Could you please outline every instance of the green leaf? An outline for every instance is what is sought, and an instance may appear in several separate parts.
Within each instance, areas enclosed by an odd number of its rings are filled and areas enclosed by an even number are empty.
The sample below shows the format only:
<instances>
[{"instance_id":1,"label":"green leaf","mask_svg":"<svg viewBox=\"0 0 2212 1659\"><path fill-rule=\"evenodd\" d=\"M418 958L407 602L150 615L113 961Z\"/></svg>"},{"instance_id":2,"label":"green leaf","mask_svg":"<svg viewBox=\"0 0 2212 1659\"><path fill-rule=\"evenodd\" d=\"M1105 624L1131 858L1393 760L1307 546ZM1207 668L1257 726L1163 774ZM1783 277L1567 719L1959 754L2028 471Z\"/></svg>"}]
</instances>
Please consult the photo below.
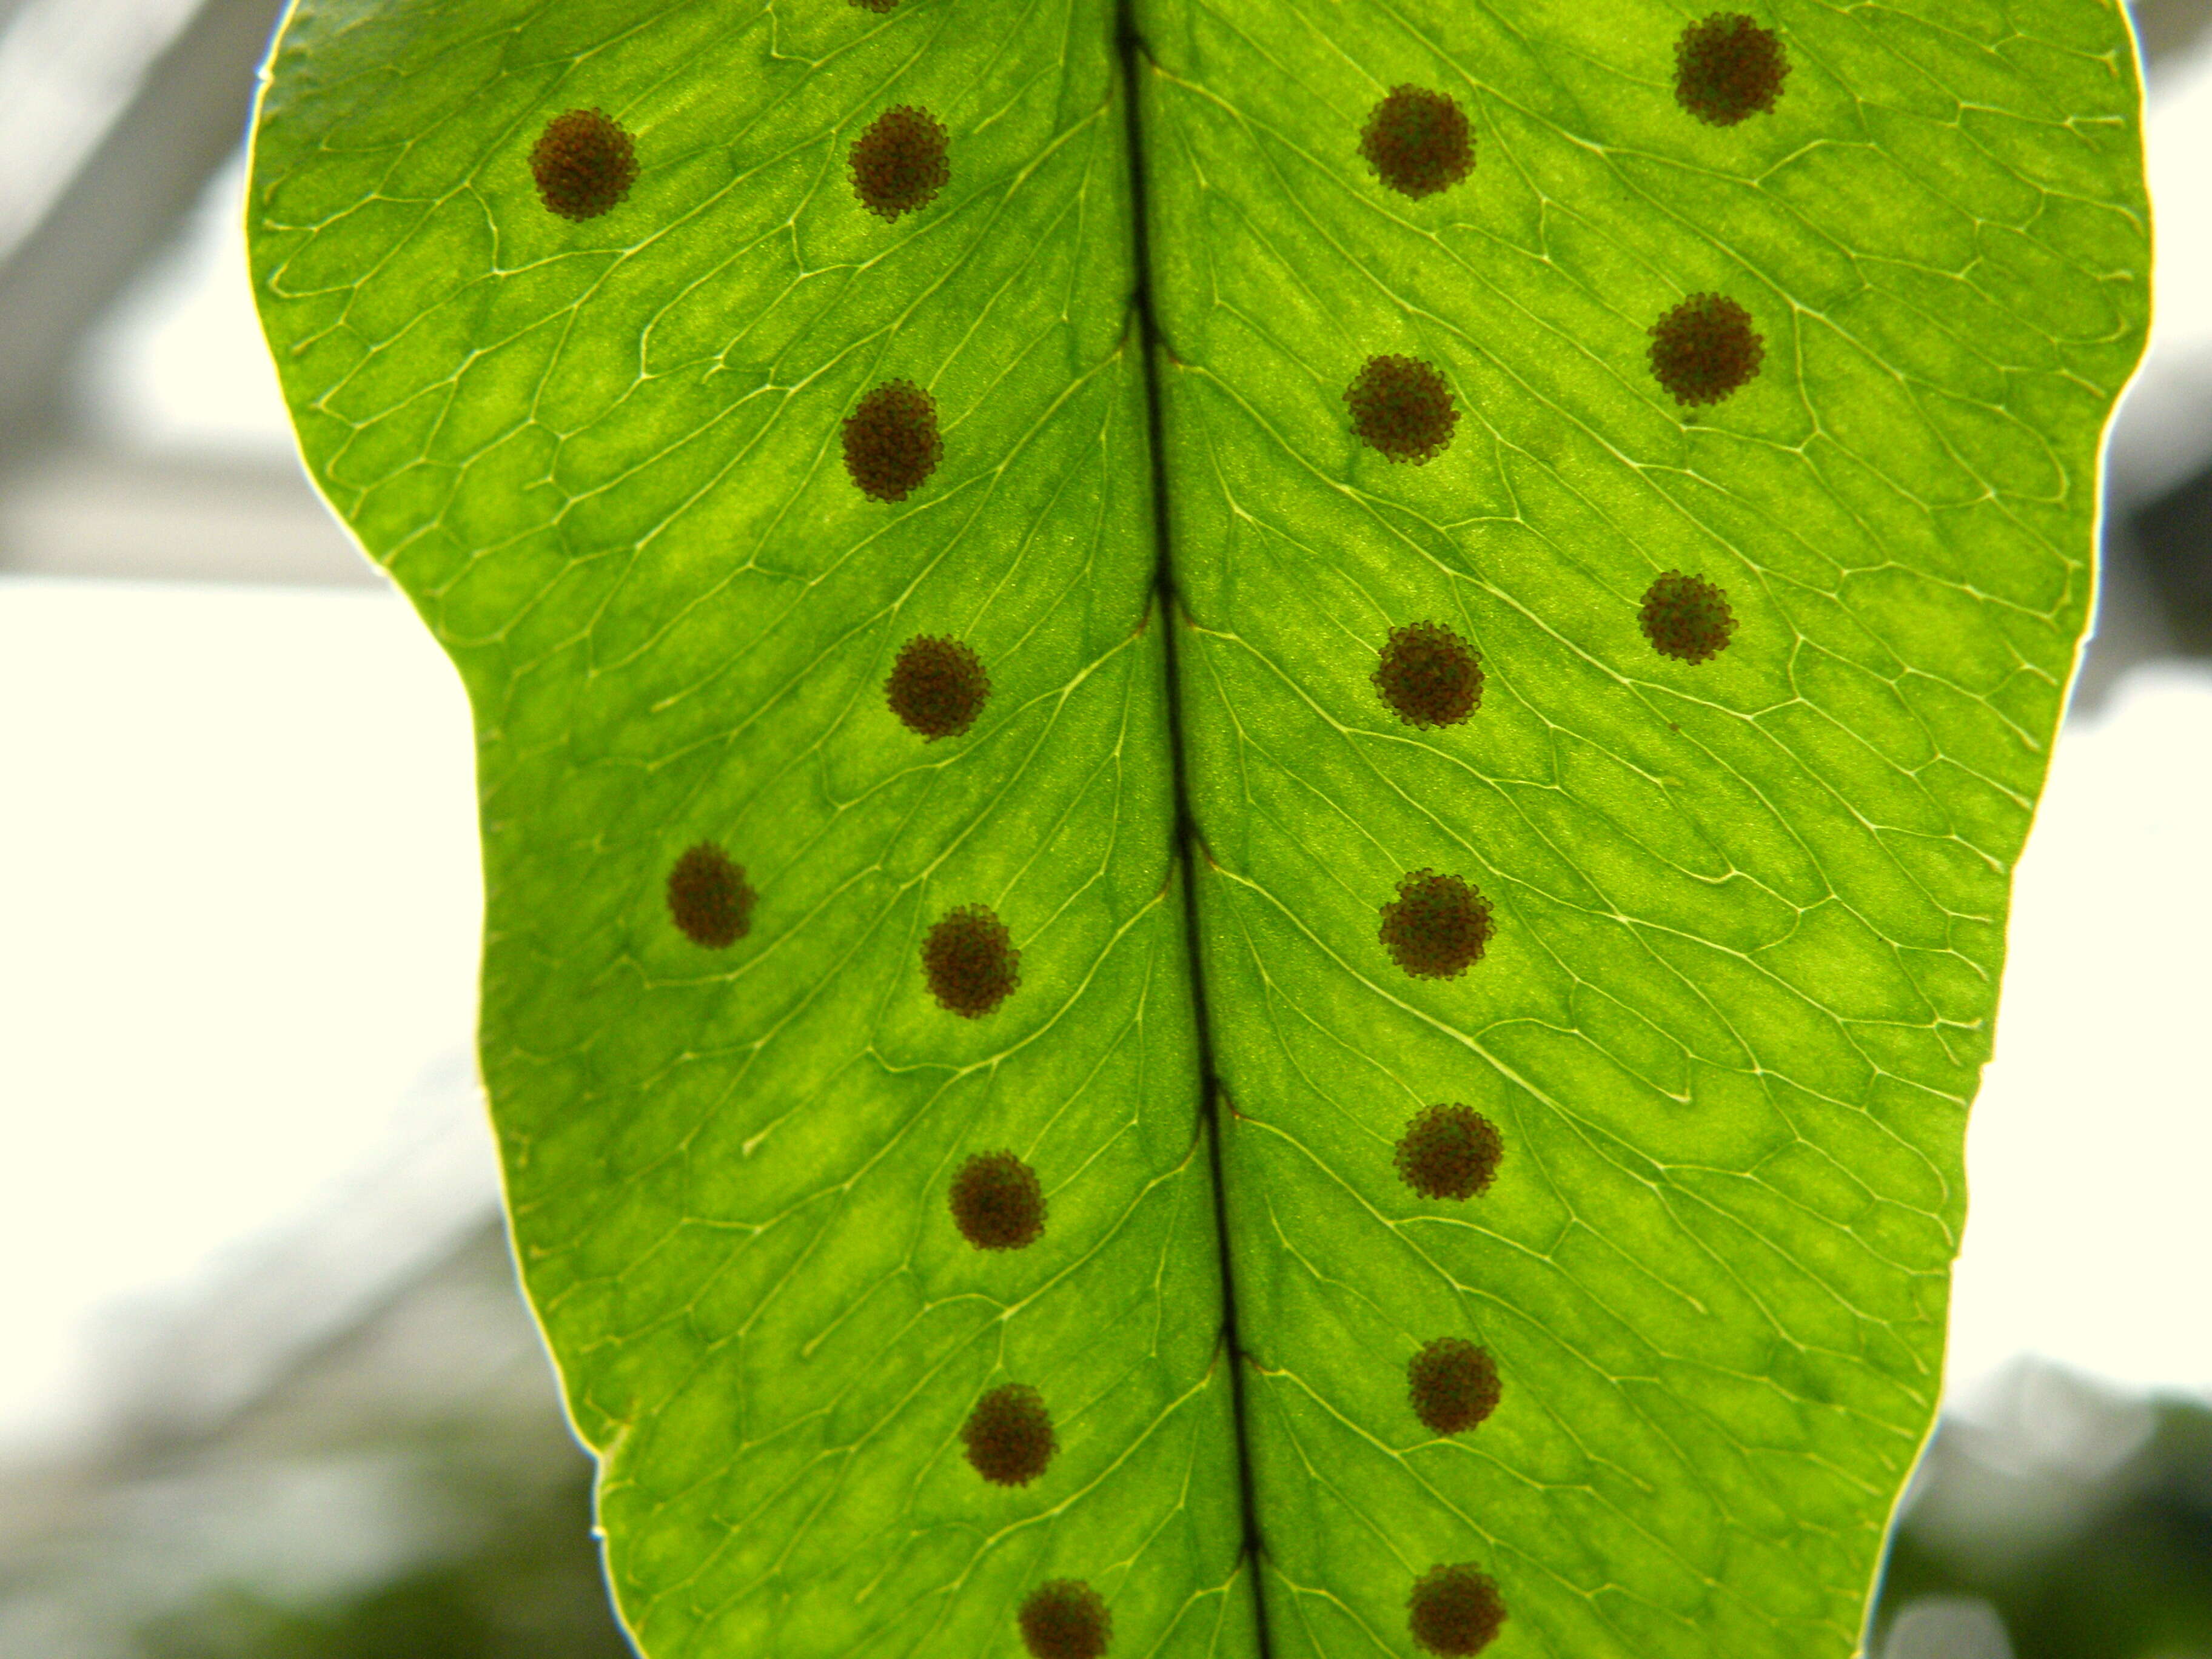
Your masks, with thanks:
<instances>
[{"instance_id":1,"label":"green leaf","mask_svg":"<svg viewBox=\"0 0 2212 1659\"><path fill-rule=\"evenodd\" d=\"M2087 0L1762 7L1790 64L1771 110L1708 125L1676 98L1676 40L1699 15L1646 0L998 3L295 0L258 120L249 232L259 302L313 476L459 665L476 711L489 902L482 1048L524 1277L590 1447L618 1607L649 1656L1022 1653L1018 1612L1050 1580L1090 1585L1121 1656L1409 1654L1416 1581L1463 1563L1496 1584L1499 1656L1841 1656L1854 1652L1888 1516L1935 1413L1966 1106L1990 1042L2008 894L2087 612L2101 429L2144 337L2148 250L2133 50L2118 7ZM1655 326L1696 295L1735 304L1764 343L1756 376L1718 402L1680 404L1654 375ZM1468 121L1472 173L1407 196L1363 159L1362 130L1397 86L1448 97ZM549 212L531 161L549 121L593 109L635 139L635 182L592 217ZM1448 445L1414 465L1361 443L1346 400L1370 357L1425 363L1454 401ZM1486 949L1455 977L1404 970L1383 913L1423 871L1460 878L1488 905ZM1378 652L1417 623L1480 653L1480 707L1455 725L1402 721L1378 695ZM894 108L922 109L950 138L942 188L890 219L855 194L854 146ZM964 643L991 687L970 726L927 739L894 717L886 683L916 637ZM1427 1197L1399 1169L1401 1137L1439 1104L1486 1118L1504 1157L1480 1196ZM927 392L942 456L918 485L843 464L846 427L893 380ZM1044 1228L1019 1249L971 1247L949 1197L970 1158L1000 1152L1036 1172ZM1444 1433L1416 1415L1408 1364L1439 1340L1487 1352L1501 1394L1487 1419ZM1708 661L1660 655L1638 608L1671 570L1722 588L1737 627ZM924 941L981 905L1018 951L1018 987L991 1009L978 969L931 989ZM963 1425L1011 1385L1048 1412L1054 1455L1025 1484L994 1484L1033 1443Z\"/></svg>"}]
</instances>

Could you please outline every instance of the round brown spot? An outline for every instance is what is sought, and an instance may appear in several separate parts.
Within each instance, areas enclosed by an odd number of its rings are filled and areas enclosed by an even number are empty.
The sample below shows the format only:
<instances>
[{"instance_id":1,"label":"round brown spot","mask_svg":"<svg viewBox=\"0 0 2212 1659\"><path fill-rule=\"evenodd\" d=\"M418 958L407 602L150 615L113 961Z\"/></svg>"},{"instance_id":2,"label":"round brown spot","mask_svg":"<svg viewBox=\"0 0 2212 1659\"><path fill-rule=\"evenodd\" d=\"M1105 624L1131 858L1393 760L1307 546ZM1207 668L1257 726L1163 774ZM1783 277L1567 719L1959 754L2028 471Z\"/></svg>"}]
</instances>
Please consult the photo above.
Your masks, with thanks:
<instances>
[{"instance_id":1,"label":"round brown spot","mask_svg":"<svg viewBox=\"0 0 2212 1659\"><path fill-rule=\"evenodd\" d=\"M961 907L948 913L929 930L921 947L922 966L929 988L940 1006L963 1018L975 1018L990 1013L1019 986L1018 954L1009 933L989 907L978 904Z\"/></svg>"},{"instance_id":2,"label":"round brown spot","mask_svg":"<svg viewBox=\"0 0 2212 1659\"><path fill-rule=\"evenodd\" d=\"M1425 1651L1455 1659L1480 1653L1495 1638L1508 1615L1496 1583L1472 1564L1437 1565L1414 1583L1410 1598L1409 1629L1416 1644Z\"/></svg>"},{"instance_id":3,"label":"round brown spot","mask_svg":"<svg viewBox=\"0 0 2212 1659\"><path fill-rule=\"evenodd\" d=\"M844 465L856 486L869 498L885 502L902 501L933 474L943 453L934 402L929 393L910 380L895 380L878 386L863 396L842 426Z\"/></svg>"},{"instance_id":4,"label":"round brown spot","mask_svg":"<svg viewBox=\"0 0 2212 1659\"><path fill-rule=\"evenodd\" d=\"M1414 1192L1425 1198L1464 1201L1488 1190L1502 1158L1502 1136L1490 1120L1462 1103L1427 1107L1413 1117L1395 1147L1395 1162L1401 1176Z\"/></svg>"},{"instance_id":5,"label":"round brown spot","mask_svg":"<svg viewBox=\"0 0 2212 1659\"><path fill-rule=\"evenodd\" d=\"M963 1165L952 1181L949 1196L953 1217L961 1233L979 1250L1004 1250L1026 1248L1042 1235L1048 1213L1041 1183L1032 1168L1010 1151L973 1155Z\"/></svg>"},{"instance_id":6,"label":"round brown spot","mask_svg":"<svg viewBox=\"0 0 2212 1659\"><path fill-rule=\"evenodd\" d=\"M1423 622L1395 629L1382 649L1372 680L1383 702L1406 723L1423 729L1460 724L1479 708L1485 680L1476 653L1451 629L1440 623Z\"/></svg>"},{"instance_id":7,"label":"round brown spot","mask_svg":"<svg viewBox=\"0 0 2212 1659\"><path fill-rule=\"evenodd\" d=\"M848 3L854 7L880 15L887 14L893 10L898 3L898 0L848 0Z\"/></svg>"},{"instance_id":8,"label":"round brown spot","mask_svg":"<svg viewBox=\"0 0 2212 1659\"><path fill-rule=\"evenodd\" d=\"M1466 117L1453 100L1443 94L1401 83L1375 106L1361 133L1360 151L1384 184L1407 196L1416 198L1438 192L1466 179L1474 166L1474 140Z\"/></svg>"},{"instance_id":9,"label":"round brown spot","mask_svg":"<svg viewBox=\"0 0 2212 1659\"><path fill-rule=\"evenodd\" d=\"M702 842L684 851L670 870L666 884L666 901L676 927L695 943L710 949L726 948L747 933L756 896L742 870L719 845Z\"/></svg>"},{"instance_id":10,"label":"round brown spot","mask_svg":"<svg viewBox=\"0 0 2212 1659\"><path fill-rule=\"evenodd\" d=\"M1500 1384L1494 1363L1486 1350L1460 1339L1446 1337L1431 1342L1413 1357L1408 1366L1409 1400L1416 1416L1437 1435L1455 1436L1481 1423L1495 1410L1500 1397Z\"/></svg>"},{"instance_id":11,"label":"round brown spot","mask_svg":"<svg viewBox=\"0 0 2212 1659\"><path fill-rule=\"evenodd\" d=\"M1110 1615L1103 1599L1085 1582L1065 1578L1042 1583L1023 1601L1018 1618L1024 1645L1034 1659L1101 1659L1109 1646L1112 1632Z\"/></svg>"},{"instance_id":12,"label":"round brown spot","mask_svg":"<svg viewBox=\"0 0 2212 1659\"><path fill-rule=\"evenodd\" d=\"M1723 591L1700 576L1671 570L1656 578L1644 594L1638 621L1644 635L1659 654L1692 664L1705 662L1726 648L1737 625Z\"/></svg>"},{"instance_id":13,"label":"round brown spot","mask_svg":"<svg viewBox=\"0 0 2212 1659\"><path fill-rule=\"evenodd\" d=\"M987 1481L1001 1486L1024 1486L1044 1473L1057 1449L1050 1418L1039 1393L1024 1384L1005 1384L981 1397L960 1431L969 1462Z\"/></svg>"},{"instance_id":14,"label":"round brown spot","mask_svg":"<svg viewBox=\"0 0 2212 1659\"><path fill-rule=\"evenodd\" d=\"M1650 330L1650 362L1656 380L1683 406L1720 403L1756 376L1763 361L1763 337L1752 331L1750 314L1734 300L1718 294L1696 293L1666 313Z\"/></svg>"},{"instance_id":15,"label":"round brown spot","mask_svg":"<svg viewBox=\"0 0 2212 1659\"><path fill-rule=\"evenodd\" d=\"M1394 960L1409 975L1421 978L1454 979L1482 957L1493 930L1491 907L1477 889L1459 878L1425 869L1404 875L1398 884L1399 898L1382 907L1381 941Z\"/></svg>"},{"instance_id":16,"label":"round brown spot","mask_svg":"<svg viewBox=\"0 0 2212 1659\"><path fill-rule=\"evenodd\" d=\"M928 741L965 734L984 706L993 688L979 659L967 645L952 638L923 635L909 640L901 650L884 688L890 708L908 728Z\"/></svg>"},{"instance_id":17,"label":"round brown spot","mask_svg":"<svg viewBox=\"0 0 2212 1659\"><path fill-rule=\"evenodd\" d=\"M868 210L888 222L927 205L949 181L948 136L944 127L924 108L902 105L885 111L854 143L850 152L850 173L856 198Z\"/></svg>"},{"instance_id":18,"label":"round brown spot","mask_svg":"<svg viewBox=\"0 0 2212 1659\"><path fill-rule=\"evenodd\" d=\"M543 204L555 215L574 221L589 220L610 210L624 198L639 174L632 137L622 126L598 108L569 110L550 119L530 154L530 163Z\"/></svg>"},{"instance_id":19,"label":"round brown spot","mask_svg":"<svg viewBox=\"0 0 2212 1659\"><path fill-rule=\"evenodd\" d=\"M1409 461L1419 465L1449 447L1458 416L1448 384L1436 368L1419 361L1396 355L1370 357L1343 395L1351 406L1352 429L1360 441L1395 462Z\"/></svg>"},{"instance_id":20,"label":"round brown spot","mask_svg":"<svg viewBox=\"0 0 2212 1659\"><path fill-rule=\"evenodd\" d=\"M1677 42L1675 93L1682 109L1707 125L1726 126L1773 109L1790 68L1784 46L1774 33L1761 27L1747 15L1717 13L1687 27Z\"/></svg>"}]
</instances>

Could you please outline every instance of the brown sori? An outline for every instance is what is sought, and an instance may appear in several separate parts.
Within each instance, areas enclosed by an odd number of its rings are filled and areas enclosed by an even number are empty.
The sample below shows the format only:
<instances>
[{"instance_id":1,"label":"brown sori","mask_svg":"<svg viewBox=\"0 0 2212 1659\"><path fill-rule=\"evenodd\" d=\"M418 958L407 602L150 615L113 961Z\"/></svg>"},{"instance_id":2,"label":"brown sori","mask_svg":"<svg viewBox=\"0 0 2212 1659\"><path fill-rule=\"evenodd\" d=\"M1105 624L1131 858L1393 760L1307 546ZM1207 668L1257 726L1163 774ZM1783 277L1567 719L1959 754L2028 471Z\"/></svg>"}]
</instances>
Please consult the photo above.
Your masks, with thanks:
<instances>
[{"instance_id":1,"label":"brown sori","mask_svg":"<svg viewBox=\"0 0 2212 1659\"><path fill-rule=\"evenodd\" d=\"M633 138L620 125L598 108L568 110L550 119L531 152L530 164L542 202L550 211L563 218L580 222L602 216L624 199L638 175Z\"/></svg>"},{"instance_id":2,"label":"brown sori","mask_svg":"<svg viewBox=\"0 0 2212 1659\"><path fill-rule=\"evenodd\" d=\"M1006 1384L983 1395L960 1431L969 1462L985 1480L999 1486L1024 1486L1043 1474L1058 1449L1050 1416L1037 1390L1022 1384Z\"/></svg>"},{"instance_id":3,"label":"brown sori","mask_svg":"<svg viewBox=\"0 0 2212 1659\"><path fill-rule=\"evenodd\" d=\"M666 903L677 927L695 943L709 949L725 949L748 933L756 896L743 871L719 845L702 842L686 849L671 867L665 884Z\"/></svg>"},{"instance_id":4,"label":"brown sori","mask_svg":"<svg viewBox=\"0 0 2212 1659\"><path fill-rule=\"evenodd\" d=\"M1751 315L1735 300L1713 292L1694 294L1662 316L1650 330L1649 359L1654 376L1676 402L1685 407L1720 403L1754 379L1763 363L1764 337L1753 331Z\"/></svg>"},{"instance_id":5,"label":"brown sori","mask_svg":"<svg viewBox=\"0 0 2212 1659\"><path fill-rule=\"evenodd\" d=\"M1425 1108L1411 1121L1395 1150L1395 1164L1407 1186L1424 1198L1464 1201L1487 1191L1503 1158L1502 1135L1490 1120L1465 1105L1454 1103Z\"/></svg>"},{"instance_id":6,"label":"brown sori","mask_svg":"<svg viewBox=\"0 0 2212 1659\"><path fill-rule=\"evenodd\" d=\"M1459 417L1448 383L1433 365L1400 355L1370 357L1343 395L1351 408L1352 430L1363 443L1395 461L1423 465L1449 447Z\"/></svg>"},{"instance_id":7,"label":"brown sori","mask_svg":"<svg viewBox=\"0 0 2212 1659\"><path fill-rule=\"evenodd\" d=\"M1394 961L1411 976L1442 979L1455 978L1483 957L1492 932L1492 907L1477 889L1459 877L1424 869L1404 875L1398 885L1399 898L1382 906L1380 939Z\"/></svg>"},{"instance_id":8,"label":"brown sori","mask_svg":"<svg viewBox=\"0 0 2212 1659\"><path fill-rule=\"evenodd\" d=\"M1656 579L1644 595L1639 611L1639 626L1650 645L1662 655L1693 665L1707 661L1727 647L1738 624L1723 591L1701 576L1671 569Z\"/></svg>"},{"instance_id":9,"label":"brown sori","mask_svg":"<svg viewBox=\"0 0 2212 1659\"><path fill-rule=\"evenodd\" d=\"M1459 1338L1447 1337L1433 1340L1416 1354L1408 1365L1409 1401L1418 1418L1434 1433L1449 1437L1478 1425L1491 1415L1501 1400L1501 1387L1496 1367L1487 1350Z\"/></svg>"},{"instance_id":10,"label":"brown sori","mask_svg":"<svg viewBox=\"0 0 2212 1659\"><path fill-rule=\"evenodd\" d=\"M1425 1651L1451 1659L1466 1659L1482 1651L1494 1640L1506 1620L1506 1609L1495 1582L1472 1563L1435 1565L1414 1584L1409 1598L1409 1631L1416 1644Z\"/></svg>"},{"instance_id":11,"label":"brown sori","mask_svg":"<svg viewBox=\"0 0 2212 1659\"><path fill-rule=\"evenodd\" d=\"M842 424L842 446L845 467L856 487L872 499L890 503L902 501L932 476L943 455L934 401L928 392L910 380L894 379L867 392Z\"/></svg>"},{"instance_id":12,"label":"brown sori","mask_svg":"<svg viewBox=\"0 0 2212 1659\"><path fill-rule=\"evenodd\" d=\"M950 181L947 131L927 110L915 106L897 106L883 112L853 145L849 159L850 174L856 198L872 213L890 222L927 204Z\"/></svg>"},{"instance_id":13,"label":"brown sori","mask_svg":"<svg viewBox=\"0 0 2212 1659\"><path fill-rule=\"evenodd\" d=\"M1474 167L1474 139L1466 116L1447 94L1403 83L1394 88L1373 108L1361 134L1360 152L1384 184L1403 195L1417 198L1441 191L1463 180Z\"/></svg>"},{"instance_id":14,"label":"brown sori","mask_svg":"<svg viewBox=\"0 0 2212 1659\"><path fill-rule=\"evenodd\" d=\"M1687 27L1677 41L1675 92L1678 103L1686 112L1708 125L1727 126L1773 110L1790 69L1786 52L1777 33L1759 27L1749 15L1715 13Z\"/></svg>"},{"instance_id":15,"label":"brown sori","mask_svg":"<svg viewBox=\"0 0 2212 1659\"><path fill-rule=\"evenodd\" d=\"M1030 1594L1021 1606L1017 1619L1025 1648L1034 1659L1102 1659L1112 1642L1112 1620L1103 1600L1086 1582L1063 1578L1045 1583Z\"/></svg>"},{"instance_id":16,"label":"brown sori","mask_svg":"<svg viewBox=\"0 0 2212 1659\"><path fill-rule=\"evenodd\" d=\"M1419 622L1394 629L1382 647L1371 680L1382 701L1406 723L1421 728L1438 728L1462 723L1480 707L1485 680L1477 655L1456 633L1440 623Z\"/></svg>"},{"instance_id":17,"label":"brown sori","mask_svg":"<svg viewBox=\"0 0 2212 1659\"><path fill-rule=\"evenodd\" d=\"M1047 1218L1046 1202L1035 1170L1012 1152L1001 1151L972 1155L955 1175L948 1197L957 1226L970 1244L981 1250L1000 1251L1026 1248L1042 1236Z\"/></svg>"},{"instance_id":18,"label":"brown sori","mask_svg":"<svg viewBox=\"0 0 2212 1659\"><path fill-rule=\"evenodd\" d=\"M948 637L921 635L910 640L902 647L884 687L888 705L903 725L927 741L963 735L969 731L991 695L991 683L978 656L964 642Z\"/></svg>"},{"instance_id":19,"label":"brown sori","mask_svg":"<svg viewBox=\"0 0 2212 1659\"><path fill-rule=\"evenodd\" d=\"M994 1012L1019 985L1019 954L1008 931L989 907L975 903L951 910L933 926L922 944L921 957L926 980L939 1006L965 1018L977 1018Z\"/></svg>"}]
</instances>

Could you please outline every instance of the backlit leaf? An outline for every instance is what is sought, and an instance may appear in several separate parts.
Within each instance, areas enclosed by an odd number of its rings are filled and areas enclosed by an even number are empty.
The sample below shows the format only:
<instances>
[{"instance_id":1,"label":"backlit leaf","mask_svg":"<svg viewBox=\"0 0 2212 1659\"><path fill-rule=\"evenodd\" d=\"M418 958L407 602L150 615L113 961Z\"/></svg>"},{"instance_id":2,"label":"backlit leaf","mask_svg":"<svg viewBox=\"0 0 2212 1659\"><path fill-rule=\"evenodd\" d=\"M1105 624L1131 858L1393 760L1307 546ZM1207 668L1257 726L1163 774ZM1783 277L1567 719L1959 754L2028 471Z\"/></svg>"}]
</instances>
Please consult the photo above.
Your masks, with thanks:
<instances>
[{"instance_id":1,"label":"backlit leaf","mask_svg":"<svg viewBox=\"0 0 2212 1659\"><path fill-rule=\"evenodd\" d=\"M1990 1045L2007 897L2088 610L2100 434L2143 339L2148 257L2134 54L2118 6L2076 0L1869 9L1780 0L1750 17L1656 2L1018 0L296 0L259 112L249 228L259 301L313 477L459 665L476 711L489 902L482 1047L523 1273L590 1447L619 1609L649 1656L1176 1655L1838 1656L1855 1651L1885 1527L1936 1407L1966 1108Z\"/></svg>"}]
</instances>

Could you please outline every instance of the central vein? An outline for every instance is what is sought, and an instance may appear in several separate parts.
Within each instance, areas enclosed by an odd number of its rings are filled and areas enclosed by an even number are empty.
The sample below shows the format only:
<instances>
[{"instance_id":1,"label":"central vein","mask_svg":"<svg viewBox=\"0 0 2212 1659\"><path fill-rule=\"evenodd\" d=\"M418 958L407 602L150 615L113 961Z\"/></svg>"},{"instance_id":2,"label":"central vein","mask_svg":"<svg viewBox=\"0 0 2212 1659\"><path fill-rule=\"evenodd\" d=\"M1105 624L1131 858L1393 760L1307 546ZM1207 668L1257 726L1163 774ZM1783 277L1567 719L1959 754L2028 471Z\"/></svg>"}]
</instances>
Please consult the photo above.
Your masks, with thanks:
<instances>
[{"instance_id":1,"label":"central vein","mask_svg":"<svg viewBox=\"0 0 2212 1659\"><path fill-rule=\"evenodd\" d=\"M1221 1351L1228 1366L1243 1528L1243 1560L1252 1571L1256 1645L1261 1659L1272 1653L1266 1606L1259 1574L1264 1552L1254 1492L1244 1395L1244 1361L1238 1326L1222 1146L1221 1095L1216 1078L1208 1002L1205 991L1195 884L1199 840L1186 779L1176 592L1164 464L1160 337L1154 309L1143 101L1138 88L1147 59L1136 26L1136 0L1115 0L1132 211L1134 287L1132 297L1146 394L1150 480L1157 560L1153 604L1164 642L1165 694L1175 805L1176 858L1180 866L1186 949L1191 978L1203 1124L1212 1182L1222 1308Z\"/></svg>"}]
</instances>

